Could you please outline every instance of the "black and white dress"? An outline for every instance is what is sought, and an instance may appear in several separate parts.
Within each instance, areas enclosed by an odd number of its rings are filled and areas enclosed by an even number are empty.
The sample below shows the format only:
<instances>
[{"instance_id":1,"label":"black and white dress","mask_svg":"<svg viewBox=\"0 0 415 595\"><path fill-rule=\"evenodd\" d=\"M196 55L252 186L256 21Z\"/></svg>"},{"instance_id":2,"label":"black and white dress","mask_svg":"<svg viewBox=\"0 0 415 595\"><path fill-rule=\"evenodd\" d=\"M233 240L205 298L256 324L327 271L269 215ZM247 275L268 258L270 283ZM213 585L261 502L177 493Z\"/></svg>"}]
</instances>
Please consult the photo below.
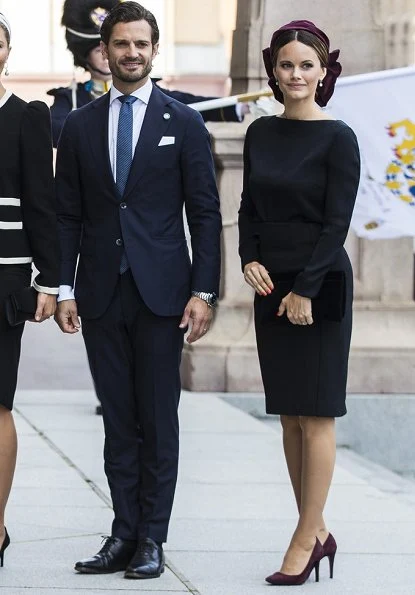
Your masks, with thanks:
<instances>
[{"instance_id":1,"label":"black and white dress","mask_svg":"<svg viewBox=\"0 0 415 595\"><path fill-rule=\"evenodd\" d=\"M16 385L23 325L11 328L5 319L3 303L6 296L12 292L29 285L31 281L31 267L33 262L39 272L32 284L38 291L57 295L59 283L59 258L54 188L50 114L47 105L39 101L27 103L8 91L0 100L0 301L0 405L12 410Z\"/></svg>"}]
</instances>

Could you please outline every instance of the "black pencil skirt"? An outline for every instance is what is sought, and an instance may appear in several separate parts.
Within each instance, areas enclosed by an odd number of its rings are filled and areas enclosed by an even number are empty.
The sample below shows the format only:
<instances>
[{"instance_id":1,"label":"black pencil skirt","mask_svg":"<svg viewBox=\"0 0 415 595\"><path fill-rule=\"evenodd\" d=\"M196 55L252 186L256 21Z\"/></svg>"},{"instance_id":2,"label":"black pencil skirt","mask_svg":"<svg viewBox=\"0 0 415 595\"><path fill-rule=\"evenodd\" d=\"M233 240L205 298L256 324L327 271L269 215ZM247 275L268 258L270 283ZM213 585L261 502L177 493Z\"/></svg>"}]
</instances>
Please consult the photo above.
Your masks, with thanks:
<instances>
[{"instance_id":1,"label":"black pencil skirt","mask_svg":"<svg viewBox=\"0 0 415 595\"><path fill-rule=\"evenodd\" d=\"M267 413L291 416L306 416L339 417L346 414L346 387L352 325L353 277L351 266L346 252L342 250L333 266L333 270L344 271L346 279L345 314L341 323L327 320L316 321L310 326L292 325L285 316L281 319L267 319L262 313L266 310L263 304L267 297L255 296L255 323L258 353L265 394Z\"/></svg>"},{"instance_id":2,"label":"black pencil skirt","mask_svg":"<svg viewBox=\"0 0 415 595\"><path fill-rule=\"evenodd\" d=\"M13 408L13 403L17 382L17 376L20 357L21 345L21 340L24 328L24 323L12 328L6 320L4 309L4 300L10 293L23 288L29 286L31 282L31 264L20 264L18 265L0 265L0 380L0 404L10 410Z\"/></svg>"}]
</instances>

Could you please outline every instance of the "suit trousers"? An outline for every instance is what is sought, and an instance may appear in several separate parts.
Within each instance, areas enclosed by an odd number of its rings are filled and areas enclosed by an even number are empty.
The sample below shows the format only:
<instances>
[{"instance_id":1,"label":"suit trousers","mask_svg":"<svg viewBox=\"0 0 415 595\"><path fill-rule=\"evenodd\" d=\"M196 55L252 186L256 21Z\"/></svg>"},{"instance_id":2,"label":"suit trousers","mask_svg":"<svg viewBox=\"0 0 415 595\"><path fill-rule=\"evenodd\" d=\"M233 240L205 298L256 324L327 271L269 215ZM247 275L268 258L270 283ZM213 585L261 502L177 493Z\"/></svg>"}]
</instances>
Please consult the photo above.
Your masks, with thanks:
<instances>
[{"instance_id":1,"label":"suit trousers","mask_svg":"<svg viewBox=\"0 0 415 595\"><path fill-rule=\"evenodd\" d=\"M160 317L152 313L143 301L129 270L120 276L115 293L106 312L99 319L82 319L83 335L96 391L101 402L105 434L104 458L106 474L110 488L114 512L112 535L127 540L136 540L149 537L158 542L166 542L177 477L179 449L179 432L178 407L180 396L180 376L179 371L184 333L179 327L180 317Z\"/></svg>"}]
</instances>

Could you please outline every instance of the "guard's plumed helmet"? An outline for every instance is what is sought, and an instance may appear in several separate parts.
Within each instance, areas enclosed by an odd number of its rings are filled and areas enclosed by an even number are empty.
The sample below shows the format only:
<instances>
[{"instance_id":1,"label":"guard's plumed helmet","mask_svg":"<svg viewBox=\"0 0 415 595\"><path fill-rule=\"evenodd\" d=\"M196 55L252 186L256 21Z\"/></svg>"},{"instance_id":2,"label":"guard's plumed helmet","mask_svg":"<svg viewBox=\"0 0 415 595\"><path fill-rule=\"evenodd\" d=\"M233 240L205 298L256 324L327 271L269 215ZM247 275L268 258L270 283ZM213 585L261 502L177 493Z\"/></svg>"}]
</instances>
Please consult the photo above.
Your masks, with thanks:
<instances>
[{"instance_id":1,"label":"guard's plumed helmet","mask_svg":"<svg viewBox=\"0 0 415 595\"><path fill-rule=\"evenodd\" d=\"M110 10L118 4L120 0L65 0L61 24L66 28L66 39L68 48L74 56L74 64L84 68L88 67L87 58L90 51L99 45L100 41L100 29L103 21Z\"/></svg>"}]
</instances>

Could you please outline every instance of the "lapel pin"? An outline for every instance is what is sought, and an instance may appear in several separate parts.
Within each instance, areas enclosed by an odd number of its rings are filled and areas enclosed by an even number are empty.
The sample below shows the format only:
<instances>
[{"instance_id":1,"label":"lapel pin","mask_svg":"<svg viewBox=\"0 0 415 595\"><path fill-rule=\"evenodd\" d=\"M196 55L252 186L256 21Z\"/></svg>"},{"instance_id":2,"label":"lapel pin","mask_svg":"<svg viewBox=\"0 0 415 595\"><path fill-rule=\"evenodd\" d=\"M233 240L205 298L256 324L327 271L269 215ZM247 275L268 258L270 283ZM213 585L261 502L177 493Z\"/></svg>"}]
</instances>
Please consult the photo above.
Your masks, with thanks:
<instances>
[{"instance_id":1,"label":"lapel pin","mask_svg":"<svg viewBox=\"0 0 415 595\"><path fill-rule=\"evenodd\" d=\"M163 118L166 120L169 120L171 116L170 114L166 112L166 113L163 114Z\"/></svg>"}]
</instances>

